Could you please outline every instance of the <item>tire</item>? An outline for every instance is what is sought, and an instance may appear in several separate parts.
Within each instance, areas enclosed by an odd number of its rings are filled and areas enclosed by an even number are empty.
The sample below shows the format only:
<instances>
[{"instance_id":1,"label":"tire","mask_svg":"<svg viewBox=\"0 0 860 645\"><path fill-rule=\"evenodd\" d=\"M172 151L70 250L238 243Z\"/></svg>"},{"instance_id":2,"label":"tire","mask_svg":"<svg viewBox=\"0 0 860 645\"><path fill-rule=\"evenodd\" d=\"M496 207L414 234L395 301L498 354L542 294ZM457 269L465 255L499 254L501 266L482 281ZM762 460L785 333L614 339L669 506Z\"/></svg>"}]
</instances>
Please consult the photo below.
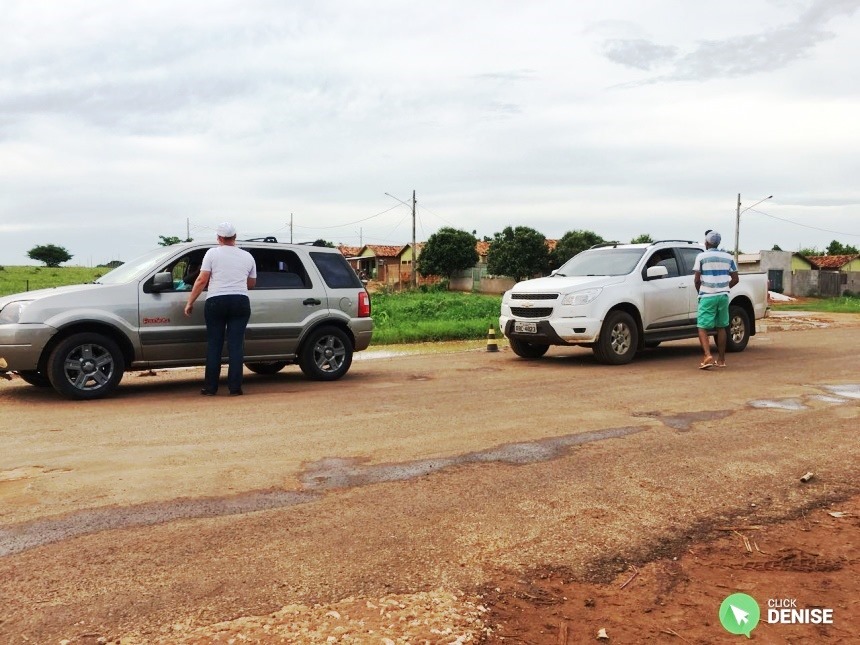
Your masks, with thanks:
<instances>
[{"instance_id":1,"label":"tire","mask_svg":"<svg viewBox=\"0 0 860 645\"><path fill-rule=\"evenodd\" d=\"M77 333L63 340L53 349L48 360L47 371L51 385L61 394L69 398L87 400L100 398L111 394L117 387L125 371L125 359L117 344L108 337L98 333Z\"/></svg>"},{"instance_id":2,"label":"tire","mask_svg":"<svg viewBox=\"0 0 860 645\"><path fill-rule=\"evenodd\" d=\"M38 387L51 387L51 383L47 376L36 370L23 370L16 373L26 382L31 385Z\"/></svg>"},{"instance_id":3,"label":"tire","mask_svg":"<svg viewBox=\"0 0 860 645\"><path fill-rule=\"evenodd\" d=\"M549 345L533 343L513 338L509 338L510 347L517 356L528 359L535 359L540 358L545 355L548 350Z\"/></svg>"},{"instance_id":4,"label":"tire","mask_svg":"<svg viewBox=\"0 0 860 645\"><path fill-rule=\"evenodd\" d=\"M750 318L746 310L738 306L730 306L729 311L729 326L727 329L727 337L726 350L729 352L740 352L744 350L748 344L751 332Z\"/></svg>"},{"instance_id":5,"label":"tire","mask_svg":"<svg viewBox=\"0 0 860 645\"><path fill-rule=\"evenodd\" d=\"M304 374L312 380L327 381L337 380L346 374L351 365L353 354L352 342L346 333L337 327L325 326L314 330L303 344L299 354L299 365Z\"/></svg>"},{"instance_id":6,"label":"tire","mask_svg":"<svg viewBox=\"0 0 860 645\"><path fill-rule=\"evenodd\" d=\"M632 361L638 345L638 329L634 320L629 314L623 311L617 310L609 313L604 321L598 340L593 349L595 355L600 363L618 365L628 363Z\"/></svg>"},{"instance_id":7,"label":"tire","mask_svg":"<svg viewBox=\"0 0 860 645\"><path fill-rule=\"evenodd\" d=\"M245 367L256 374L265 375L272 375L281 371L288 363L285 361L273 361L269 362L259 362L245 363Z\"/></svg>"}]
</instances>

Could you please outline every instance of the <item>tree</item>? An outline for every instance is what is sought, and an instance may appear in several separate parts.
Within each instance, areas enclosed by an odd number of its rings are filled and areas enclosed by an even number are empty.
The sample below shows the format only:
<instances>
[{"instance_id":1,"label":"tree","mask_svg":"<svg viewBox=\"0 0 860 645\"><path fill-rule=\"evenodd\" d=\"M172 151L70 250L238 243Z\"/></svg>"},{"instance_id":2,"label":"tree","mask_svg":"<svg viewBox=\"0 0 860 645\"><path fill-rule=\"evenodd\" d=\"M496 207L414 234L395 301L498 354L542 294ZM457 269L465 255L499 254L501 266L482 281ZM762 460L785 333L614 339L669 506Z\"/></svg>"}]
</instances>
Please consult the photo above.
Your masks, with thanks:
<instances>
[{"instance_id":1,"label":"tree","mask_svg":"<svg viewBox=\"0 0 860 645\"><path fill-rule=\"evenodd\" d=\"M167 236L159 235L160 240L159 243L160 246L169 246L185 242L191 242L194 240L190 237L184 240L180 239L179 237L173 236Z\"/></svg>"},{"instance_id":2,"label":"tree","mask_svg":"<svg viewBox=\"0 0 860 645\"><path fill-rule=\"evenodd\" d=\"M429 237L417 259L417 270L422 276L437 275L449 278L456 272L467 269L475 265L479 259L476 247L477 240L473 234L450 227L443 227Z\"/></svg>"},{"instance_id":3,"label":"tree","mask_svg":"<svg viewBox=\"0 0 860 645\"><path fill-rule=\"evenodd\" d=\"M631 244L647 243L649 244L655 241L649 234L641 234L631 240Z\"/></svg>"},{"instance_id":4,"label":"tree","mask_svg":"<svg viewBox=\"0 0 860 645\"><path fill-rule=\"evenodd\" d=\"M327 241L323 239L316 239L312 244L312 246L321 247L333 248L336 246L331 242Z\"/></svg>"},{"instance_id":5,"label":"tree","mask_svg":"<svg viewBox=\"0 0 860 645\"><path fill-rule=\"evenodd\" d=\"M774 251L782 251L781 247L777 244L774 244L771 250Z\"/></svg>"},{"instance_id":6,"label":"tree","mask_svg":"<svg viewBox=\"0 0 860 645\"><path fill-rule=\"evenodd\" d=\"M856 247L849 245L844 245L834 239L828 246L826 250L827 255L854 255L859 253Z\"/></svg>"},{"instance_id":7,"label":"tree","mask_svg":"<svg viewBox=\"0 0 860 645\"><path fill-rule=\"evenodd\" d=\"M28 257L37 261L44 262L47 267L58 267L60 264L69 260L73 257L64 247L57 246L52 244L46 245L37 245L28 251Z\"/></svg>"},{"instance_id":8,"label":"tree","mask_svg":"<svg viewBox=\"0 0 860 645\"><path fill-rule=\"evenodd\" d=\"M521 226L512 229L509 225L501 232L495 233L488 252L488 270L491 274L511 276L518 281L526 277L547 272L550 262L550 254L546 244L544 235L529 227Z\"/></svg>"},{"instance_id":9,"label":"tree","mask_svg":"<svg viewBox=\"0 0 860 645\"><path fill-rule=\"evenodd\" d=\"M553 264L557 267L562 265L575 255L597 244L606 242L601 236L591 231L585 230L574 230L566 232L556 245L554 261Z\"/></svg>"}]
</instances>

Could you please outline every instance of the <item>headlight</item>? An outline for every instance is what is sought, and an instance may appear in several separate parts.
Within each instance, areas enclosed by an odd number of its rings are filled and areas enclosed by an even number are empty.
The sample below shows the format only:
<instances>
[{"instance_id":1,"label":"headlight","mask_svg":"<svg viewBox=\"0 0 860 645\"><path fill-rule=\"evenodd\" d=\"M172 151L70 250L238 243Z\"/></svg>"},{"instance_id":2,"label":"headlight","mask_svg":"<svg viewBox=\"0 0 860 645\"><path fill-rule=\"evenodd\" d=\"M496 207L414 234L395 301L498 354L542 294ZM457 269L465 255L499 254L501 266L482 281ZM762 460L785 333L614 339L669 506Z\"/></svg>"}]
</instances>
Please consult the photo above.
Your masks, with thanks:
<instances>
[{"instance_id":1,"label":"headlight","mask_svg":"<svg viewBox=\"0 0 860 645\"><path fill-rule=\"evenodd\" d=\"M14 324L19 322L23 310L29 305L31 301L14 301L4 306L0 311L0 324Z\"/></svg>"},{"instance_id":2,"label":"headlight","mask_svg":"<svg viewBox=\"0 0 860 645\"><path fill-rule=\"evenodd\" d=\"M571 306L589 304L597 298L602 291L601 287L594 289L590 289L569 294L564 297L561 304Z\"/></svg>"}]
</instances>

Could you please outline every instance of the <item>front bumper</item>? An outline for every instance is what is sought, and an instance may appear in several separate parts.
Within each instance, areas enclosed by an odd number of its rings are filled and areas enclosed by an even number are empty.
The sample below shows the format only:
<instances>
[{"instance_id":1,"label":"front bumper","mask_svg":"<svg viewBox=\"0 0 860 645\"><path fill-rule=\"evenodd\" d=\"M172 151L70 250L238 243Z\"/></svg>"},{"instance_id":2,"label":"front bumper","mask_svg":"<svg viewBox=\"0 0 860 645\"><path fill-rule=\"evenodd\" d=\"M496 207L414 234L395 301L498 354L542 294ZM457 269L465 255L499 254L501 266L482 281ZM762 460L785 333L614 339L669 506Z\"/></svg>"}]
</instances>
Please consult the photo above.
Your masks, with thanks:
<instances>
[{"instance_id":1,"label":"front bumper","mask_svg":"<svg viewBox=\"0 0 860 645\"><path fill-rule=\"evenodd\" d=\"M49 340L58 330L53 327L40 324L5 324L0 326L0 357L6 361L5 371L37 370L40 357Z\"/></svg>"},{"instance_id":2,"label":"front bumper","mask_svg":"<svg viewBox=\"0 0 860 645\"><path fill-rule=\"evenodd\" d=\"M512 338L536 344L555 345L571 345L590 344L596 342L600 332L602 321L583 317L573 318L563 318L551 320L532 320L501 315L499 319L499 328L507 338ZM514 322L531 323L536 325L536 333L514 331Z\"/></svg>"}]
</instances>

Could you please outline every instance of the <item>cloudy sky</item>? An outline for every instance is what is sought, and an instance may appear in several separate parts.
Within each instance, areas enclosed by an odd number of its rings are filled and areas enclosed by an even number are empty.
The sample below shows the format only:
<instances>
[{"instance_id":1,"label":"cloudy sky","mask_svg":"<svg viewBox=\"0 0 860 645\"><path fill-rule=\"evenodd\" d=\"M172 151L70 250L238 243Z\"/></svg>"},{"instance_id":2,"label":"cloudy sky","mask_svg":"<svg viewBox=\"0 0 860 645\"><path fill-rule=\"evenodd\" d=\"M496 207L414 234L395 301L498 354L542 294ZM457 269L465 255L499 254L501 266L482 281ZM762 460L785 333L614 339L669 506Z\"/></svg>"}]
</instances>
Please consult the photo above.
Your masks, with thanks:
<instances>
[{"instance_id":1,"label":"cloudy sky","mask_svg":"<svg viewBox=\"0 0 860 645\"><path fill-rule=\"evenodd\" d=\"M218 0L194 1L0 0L0 264L28 264L27 249L46 242L65 246L82 266L132 257L157 245L159 234L210 240L219 221L232 220L242 236L275 235L296 241L323 239L346 244L403 244L411 240L411 211L386 193L408 202L417 190L419 241L446 225L490 236L508 225L527 225L554 239L573 229L590 229L608 239L628 240L638 235L699 240L705 228L717 228L732 247L738 192L744 209L767 195L775 196L741 215L740 249L824 247L832 240L860 245L860 0L575 0L437 0L427 3L387 0Z\"/></svg>"}]
</instances>

